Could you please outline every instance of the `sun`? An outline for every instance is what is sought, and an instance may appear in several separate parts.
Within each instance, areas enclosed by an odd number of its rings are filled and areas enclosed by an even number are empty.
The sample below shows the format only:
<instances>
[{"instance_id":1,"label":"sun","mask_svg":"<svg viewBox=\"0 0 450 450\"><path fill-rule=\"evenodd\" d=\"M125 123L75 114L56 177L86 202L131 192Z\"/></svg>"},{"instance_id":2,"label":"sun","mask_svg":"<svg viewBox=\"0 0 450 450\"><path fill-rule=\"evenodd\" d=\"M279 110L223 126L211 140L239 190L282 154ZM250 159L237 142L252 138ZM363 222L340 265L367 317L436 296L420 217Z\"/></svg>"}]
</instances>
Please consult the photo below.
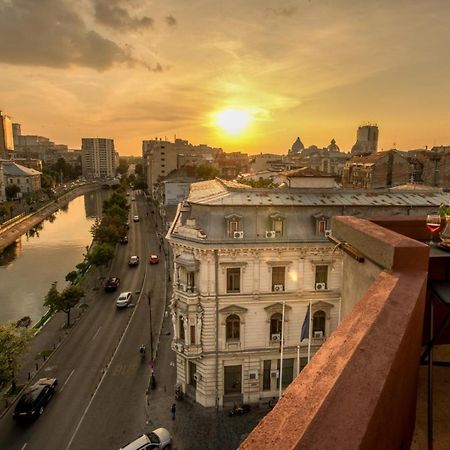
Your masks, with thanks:
<instances>
[{"instance_id":1,"label":"sun","mask_svg":"<svg viewBox=\"0 0 450 450\"><path fill-rule=\"evenodd\" d=\"M226 109L216 114L216 123L221 129L230 134L235 135L240 134L248 125L251 120L251 117L249 113L243 110L235 109Z\"/></svg>"}]
</instances>

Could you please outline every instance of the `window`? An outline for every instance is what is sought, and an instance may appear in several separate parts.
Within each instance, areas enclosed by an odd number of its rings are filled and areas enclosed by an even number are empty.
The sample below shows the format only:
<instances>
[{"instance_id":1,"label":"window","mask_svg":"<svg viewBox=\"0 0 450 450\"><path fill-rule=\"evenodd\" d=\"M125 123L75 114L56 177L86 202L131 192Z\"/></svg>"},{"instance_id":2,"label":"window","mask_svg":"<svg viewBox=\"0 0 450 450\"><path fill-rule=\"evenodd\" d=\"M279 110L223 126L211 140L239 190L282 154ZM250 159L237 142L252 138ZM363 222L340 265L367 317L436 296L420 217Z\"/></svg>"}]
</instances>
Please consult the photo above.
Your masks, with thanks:
<instances>
[{"instance_id":1,"label":"window","mask_svg":"<svg viewBox=\"0 0 450 450\"><path fill-rule=\"evenodd\" d=\"M277 237L285 235L284 234L284 219L283 221L280 217L279 219L273 219L272 222L272 230L276 232L275 233Z\"/></svg>"},{"instance_id":2,"label":"window","mask_svg":"<svg viewBox=\"0 0 450 450\"><path fill-rule=\"evenodd\" d=\"M190 343L191 345L195 345L196 344L196 340L195 325L191 325L190 328Z\"/></svg>"},{"instance_id":3,"label":"window","mask_svg":"<svg viewBox=\"0 0 450 450\"><path fill-rule=\"evenodd\" d=\"M270 375L271 369L271 360L264 360L263 363L263 388L262 386L263 391L266 391L271 389L271 384L270 379L271 379Z\"/></svg>"},{"instance_id":4,"label":"window","mask_svg":"<svg viewBox=\"0 0 450 450\"><path fill-rule=\"evenodd\" d=\"M318 234L323 235L325 234L326 226L326 220L319 220L318 223Z\"/></svg>"},{"instance_id":5,"label":"window","mask_svg":"<svg viewBox=\"0 0 450 450\"><path fill-rule=\"evenodd\" d=\"M226 320L226 341L236 341L240 340L240 317L235 314L228 316Z\"/></svg>"},{"instance_id":6,"label":"window","mask_svg":"<svg viewBox=\"0 0 450 450\"><path fill-rule=\"evenodd\" d=\"M286 359L283 359L283 364L282 383L282 387L285 388L286 387L292 382L293 378L294 358L290 358ZM280 374L280 360L277 360L277 368ZM279 388L279 378L277 378L277 388Z\"/></svg>"},{"instance_id":7,"label":"window","mask_svg":"<svg viewBox=\"0 0 450 450\"><path fill-rule=\"evenodd\" d=\"M179 318L179 339L183 341L185 340L185 334L184 323L183 316L180 315Z\"/></svg>"},{"instance_id":8,"label":"window","mask_svg":"<svg viewBox=\"0 0 450 450\"><path fill-rule=\"evenodd\" d=\"M228 268L227 271L227 292L229 293L236 292L240 292L240 268Z\"/></svg>"},{"instance_id":9,"label":"window","mask_svg":"<svg viewBox=\"0 0 450 450\"><path fill-rule=\"evenodd\" d=\"M321 286L325 289L327 288L328 269L328 265L316 265L315 276L316 289L318 284Z\"/></svg>"},{"instance_id":10,"label":"window","mask_svg":"<svg viewBox=\"0 0 450 450\"><path fill-rule=\"evenodd\" d=\"M229 220L228 223L227 227L228 237L234 238L234 233L235 231L239 231L240 227L240 223L239 220Z\"/></svg>"},{"instance_id":11,"label":"window","mask_svg":"<svg viewBox=\"0 0 450 450\"><path fill-rule=\"evenodd\" d=\"M326 315L324 311L321 310L317 311L313 314L313 337L315 332L322 332L322 336L325 336L325 325Z\"/></svg>"},{"instance_id":12,"label":"window","mask_svg":"<svg viewBox=\"0 0 450 450\"><path fill-rule=\"evenodd\" d=\"M272 267L272 291L276 292L280 291L284 291L285 277L285 268L284 266L282 267Z\"/></svg>"},{"instance_id":13,"label":"window","mask_svg":"<svg viewBox=\"0 0 450 450\"><path fill-rule=\"evenodd\" d=\"M282 324L282 314L278 313L276 313L271 316L270 321L270 339L273 340L280 340L281 338Z\"/></svg>"}]
</instances>

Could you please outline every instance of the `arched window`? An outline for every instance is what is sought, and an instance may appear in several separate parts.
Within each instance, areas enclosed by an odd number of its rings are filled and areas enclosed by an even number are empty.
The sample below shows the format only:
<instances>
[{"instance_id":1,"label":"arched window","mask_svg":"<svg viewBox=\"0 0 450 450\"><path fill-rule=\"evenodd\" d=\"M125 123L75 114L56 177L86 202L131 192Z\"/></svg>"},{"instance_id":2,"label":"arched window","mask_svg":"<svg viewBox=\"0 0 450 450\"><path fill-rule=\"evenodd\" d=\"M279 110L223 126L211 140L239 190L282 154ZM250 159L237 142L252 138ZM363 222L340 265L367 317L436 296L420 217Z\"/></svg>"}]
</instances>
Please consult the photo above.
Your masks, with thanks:
<instances>
[{"instance_id":1,"label":"arched window","mask_svg":"<svg viewBox=\"0 0 450 450\"><path fill-rule=\"evenodd\" d=\"M321 310L317 311L313 314L313 334L314 336L314 332L322 332L324 336L325 334L325 327L326 315L324 311Z\"/></svg>"},{"instance_id":2,"label":"arched window","mask_svg":"<svg viewBox=\"0 0 450 450\"><path fill-rule=\"evenodd\" d=\"M240 319L238 315L234 314L230 315L226 318L226 341L233 341L240 340Z\"/></svg>"},{"instance_id":3,"label":"arched window","mask_svg":"<svg viewBox=\"0 0 450 450\"><path fill-rule=\"evenodd\" d=\"M270 339L272 340L278 340L281 338L277 337L274 339L274 335L280 335L281 337L282 326L282 314L278 313L276 313L271 316L270 321Z\"/></svg>"}]
</instances>

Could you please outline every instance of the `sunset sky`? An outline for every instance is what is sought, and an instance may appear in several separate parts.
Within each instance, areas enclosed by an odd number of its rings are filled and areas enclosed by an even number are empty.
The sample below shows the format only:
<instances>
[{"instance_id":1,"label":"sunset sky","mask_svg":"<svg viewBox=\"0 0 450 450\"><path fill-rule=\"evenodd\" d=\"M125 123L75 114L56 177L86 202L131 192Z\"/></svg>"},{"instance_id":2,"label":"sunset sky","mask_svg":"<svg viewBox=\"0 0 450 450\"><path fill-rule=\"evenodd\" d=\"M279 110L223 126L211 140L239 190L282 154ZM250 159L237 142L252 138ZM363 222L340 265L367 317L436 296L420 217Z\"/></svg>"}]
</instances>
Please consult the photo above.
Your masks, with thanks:
<instances>
[{"instance_id":1,"label":"sunset sky","mask_svg":"<svg viewBox=\"0 0 450 450\"><path fill-rule=\"evenodd\" d=\"M333 137L343 151L348 151L354 143L357 126L369 122L377 123L380 129L379 149L408 149L437 145L450 145L450 1L443 0L159 0L0 0L0 109L22 125L22 134L39 134L75 149L81 146L81 137L112 137L120 154L141 154L142 139L181 137L195 144L203 143L229 151L285 153L299 135L305 145L326 146ZM237 113L237 130L227 130L223 123L230 109Z\"/></svg>"}]
</instances>

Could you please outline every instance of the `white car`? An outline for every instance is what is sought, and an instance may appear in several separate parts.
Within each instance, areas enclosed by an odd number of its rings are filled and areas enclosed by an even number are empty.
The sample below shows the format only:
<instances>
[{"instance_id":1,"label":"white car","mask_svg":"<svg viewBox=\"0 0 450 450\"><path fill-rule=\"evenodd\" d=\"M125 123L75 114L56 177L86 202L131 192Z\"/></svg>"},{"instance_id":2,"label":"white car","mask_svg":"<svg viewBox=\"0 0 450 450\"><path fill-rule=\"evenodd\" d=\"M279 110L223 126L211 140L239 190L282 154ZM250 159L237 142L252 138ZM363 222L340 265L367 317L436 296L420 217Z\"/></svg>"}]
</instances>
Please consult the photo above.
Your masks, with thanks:
<instances>
[{"instance_id":1,"label":"white car","mask_svg":"<svg viewBox=\"0 0 450 450\"><path fill-rule=\"evenodd\" d=\"M139 222L139 217L140 216L136 215L133 217L133 221L135 222Z\"/></svg>"},{"instance_id":2,"label":"white car","mask_svg":"<svg viewBox=\"0 0 450 450\"><path fill-rule=\"evenodd\" d=\"M116 301L116 305L118 308L121 307L126 307L130 304L132 297L132 293L130 292L122 292L119 296Z\"/></svg>"},{"instance_id":3,"label":"white car","mask_svg":"<svg viewBox=\"0 0 450 450\"><path fill-rule=\"evenodd\" d=\"M169 448L171 444L171 436L168 430L164 428L159 428L149 433L144 434L138 438L120 449L118 450L139 450L162 449Z\"/></svg>"},{"instance_id":4,"label":"white car","mask_svg":"<svg viewBox=\"0 0 450 450\"><path fill-rule=\"evenodd\" d=\"M128 264L131 268L131 266L135 266L139 265L139 256L133 255L134 256L130 256Z\"/></svg>"}]
</instances>

